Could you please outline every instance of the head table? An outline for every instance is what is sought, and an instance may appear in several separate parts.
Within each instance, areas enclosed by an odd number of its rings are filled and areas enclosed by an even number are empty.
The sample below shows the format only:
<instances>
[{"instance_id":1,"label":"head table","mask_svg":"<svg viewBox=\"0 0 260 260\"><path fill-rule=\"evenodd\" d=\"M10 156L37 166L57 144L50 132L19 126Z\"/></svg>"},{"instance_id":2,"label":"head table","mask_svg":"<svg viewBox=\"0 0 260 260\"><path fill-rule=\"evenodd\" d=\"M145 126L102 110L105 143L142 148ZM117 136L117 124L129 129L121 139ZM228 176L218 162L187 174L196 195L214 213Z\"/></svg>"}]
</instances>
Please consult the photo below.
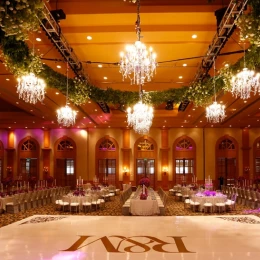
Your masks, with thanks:
<instances>
[{"instance_id":1,"label":"head table","mask_svg":"<svg viewBox=\"0 0 260 260\"><path fill-rule=\"evenodd\" d=\"M142 192L142 188L138 188L134 195L130 200L130 213L133 215L145 216L158 215L160 214L159 205L158 207L158 202L161 202L161 200L158 194L151 188L148 189L148 196L146 200L142 200L140 199L140 195Z\"/></svg>"}]
</instances>

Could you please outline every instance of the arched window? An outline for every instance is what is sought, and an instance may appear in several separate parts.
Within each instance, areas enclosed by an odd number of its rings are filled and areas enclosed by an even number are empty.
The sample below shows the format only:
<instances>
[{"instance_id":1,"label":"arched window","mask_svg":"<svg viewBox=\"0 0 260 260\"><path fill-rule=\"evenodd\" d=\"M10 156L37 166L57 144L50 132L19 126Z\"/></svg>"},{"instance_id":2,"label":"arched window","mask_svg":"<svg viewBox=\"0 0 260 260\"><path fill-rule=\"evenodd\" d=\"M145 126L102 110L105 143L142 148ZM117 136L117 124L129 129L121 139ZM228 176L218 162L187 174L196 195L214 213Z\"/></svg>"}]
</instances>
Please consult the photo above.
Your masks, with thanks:
<instances>
[{"instance_id":1,"label":"arched window","mask_svg":"<svg viewBox=\"0 0 260 260\"><path fill-rule=\"evenodd\" d=\"M32 140L28 139L30 140L26 140L23 144L22 142L21 149L21 151L36 151L37 147L36 149L36 145Z\"/></svg>"},{"instance_id":2,"label":"arched window","mask_svg":"<svg viewBox=\"0 0 260 260\"><path fill-rule=\"evenodd\" d=\"M54 146L55 148L54 152L55 158L55 169L54 176L56 180L57 178L57 185L75 187L76 185L76 145L74 141L70 138L66 136L64 136L56 141Z\"/></svg>"},{"instance_id":3,"label":"arched window","mask_svg":"<svg viewBox=\"0 0 260 260\"><path fill-rule=\"evenodd\" d=\"M73 144L68 140L62 140L58 145L57 150L60 151L70 151L74 149Z\"/></svg>"},{"instance_id":4,"label":"arched window","mask_svg":"<svg viewBox=\"0 0 260 260\"><path fill-rule=\"evenodd\" d=\"M96 172L95 176L98 178L98 182L107 185L116 185L118 181L118 162L119 160L118 145L115 139L108 136L105 136L105 137L99 140L96 144Z\"/></svg>"},{"instance_id":5,"label":"arched window","mask_svg":"<svg viewBox=\"0 0 260 260\"><path fill-rule=\"evenodd\" d=\"M191 150L193 149L192 144L190 140L186 138L185 138L181 140L177 143L176 148L176 150Z\"/></svg>"},{"instance_id":6,"label":"arched window","mask_svg":"<svg viewBox=\"0 0 260 260\"><path fill-rule=\"evenodd\" d=\"M235 148L235 146L232 140L228 139L224 139L224 140L220 142L219 147L220 150L234 150Z\"/></svg>"},{"instance_id":7,"label":"arched window","mask_svg":"<svg viewBox=\"0 0 260 260\"><path fill-rule=\"evenodd\" d=\"M222 137L216 142L216 179L219 182L218 187L219 189L223 184L226 185L233 185L238 175L238 169L237 165L238 157L238 145L236 141L233 137L227 135Z\"/></svg>"},{"instance_id":8,"label":"arched window","mask_svg":"<svg viewBox=\"0 0 260 260\"><path fill-rule=\"evenodd\" d=\"M189 137L187 136L182 136L175 140L175 141L173 145L173 161L174 165L173 169L175 169L174 180L175 178L175 183L182 184L193 182L195 181L195 177L196 175L195 170L196 148L195 142Z\"/></svg>"},{"instance_id":9,"label":"arched window","mask_svg":"<svg viewBox=\"0 0 260 260\"><path fill-rule=\"evenodd\" d=\"M99 151L115 151L116 149L115 144L113 143L114 142L108 139L106 139L100 143L99 147Z\"/></svg>"},{"instance_id":10,"label":"arched window","mask_svg":"<svg viewBox=\"0 0 260 260\"><path fill-rule=\"evenodd\" d=\"M30 136L28 136L20 141L18 147L19 156L18 165L18 178L23 180L27 180L31 178L34 178L39 179L39 164L40 150L39 145L36 139L35 139Z\"/></svg>"},{"instance_id":11,"label":"arched window","mask_svg":"<svg viewBox=\"0 0 260 260\"><path fill-rule=\"evenodd\" d=\"M140 151L154 151L154 144L149 141L150 140L145 139L144 140L139 142L137 146L137 149Z\"/></svg>"}]
</instances>

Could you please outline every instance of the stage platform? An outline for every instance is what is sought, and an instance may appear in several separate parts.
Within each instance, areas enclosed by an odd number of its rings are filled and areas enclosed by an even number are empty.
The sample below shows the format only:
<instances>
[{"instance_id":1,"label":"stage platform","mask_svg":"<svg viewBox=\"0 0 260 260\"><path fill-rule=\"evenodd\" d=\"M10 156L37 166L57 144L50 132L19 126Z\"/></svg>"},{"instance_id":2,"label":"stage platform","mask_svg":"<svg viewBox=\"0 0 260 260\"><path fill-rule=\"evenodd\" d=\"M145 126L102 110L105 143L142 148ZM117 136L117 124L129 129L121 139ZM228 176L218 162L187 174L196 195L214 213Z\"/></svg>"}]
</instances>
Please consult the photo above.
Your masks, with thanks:
<instances>
[{"instance_id":1,"label":"stage platform","mask_svg":"<svg viewBox=\"0 0 260 260\"><path fill-rule=\"evenodd\" d=\"M220 216L187 216L179 217L173 216L143 217L121 216L117 217L103 216L64 216L36 215L7 226L0 228L0 260L7 260L84 260L156 260L160 259L169 260L260 260L260 218L252 215Z\"/></svg>"}]
</instances>

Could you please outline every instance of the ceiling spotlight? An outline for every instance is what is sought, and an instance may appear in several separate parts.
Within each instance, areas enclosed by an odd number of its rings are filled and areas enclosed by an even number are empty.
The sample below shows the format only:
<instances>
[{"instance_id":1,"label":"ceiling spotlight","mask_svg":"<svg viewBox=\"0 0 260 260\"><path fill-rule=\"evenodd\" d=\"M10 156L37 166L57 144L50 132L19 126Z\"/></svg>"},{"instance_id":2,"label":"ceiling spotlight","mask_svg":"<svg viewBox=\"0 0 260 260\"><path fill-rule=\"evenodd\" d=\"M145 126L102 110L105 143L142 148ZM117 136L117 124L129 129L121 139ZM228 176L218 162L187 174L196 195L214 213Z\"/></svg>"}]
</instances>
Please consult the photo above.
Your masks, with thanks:
<instances>
[{"instance_id":1,"label":"ceiling spotlight","mask_svg":"<svg viewBox=\"0 0 260 260\"><path fill-rule=\"evenodd\" d=\"M40 42L41 40L42 39L38 37L37 36L36 41Z\"/></svg>"},{"instance_id":2,"label":"ceiling spotlight","mask_svg":"<svg viewBox=\"0 0 260 260\"><path fill-rule=\"evenodd\" d=\"M87 36L87 40L92 40L92 36Z\"/></svg>"},{"instance_id":3,"label":"ceiling spotlight","mask_svg":"<svg viewBox=\"0 0 260 260\"><path fill-rule=\"evenodd\" d=\"M187 66L186 62L184 65L183 63L183 67L186 67Z\"/></svg>"},{"instance_id":4,"label":"ceiling spotlight","mask_svg":"<svg viewBox=\"0 0 260 260\"><path fill-rule=\"evenodd\" d=\"M58 67L60 70L61 66L62 65L57 65L57 69Z\"/></svg>"},{"instance_id":5,"label":"ceiling spotlight","mask_svg":"<svg viewBox=\"0 0 260 260\"><path fill-rule=\"evenodd\" d=\"M102 64L98 64L98 67L101 68L104 66Z\"/></svg>"},{"instance_id":6,"label":"ceiling spotlight","mask_svg":"<svg viewBox=\"0 0 260 260\"><path fill-rule=\"evenodd\" d=\"M104 77L104 80L107 80L107 77Z\"/></svg>"},{"instance_id":7,"label":"ceiling spotlight","mask_svg":"<svg viewBox=\"0 0 260 260\"><path fill-rule=\"evenodd\" d=\"M180 76L179 75L179 79L182 79L184 77Z\"/></svg>"},{"instance_id":8,"label":"ceiling spotlight","mask_svg":"<svg viewBox=\"0 0 260 260\"><path fill-rule=\"evenodd\" d=\"M196 33L195 35L194 33L192 36L193 39L196 39L197 37Z\"/></svg>"}]
</instances>

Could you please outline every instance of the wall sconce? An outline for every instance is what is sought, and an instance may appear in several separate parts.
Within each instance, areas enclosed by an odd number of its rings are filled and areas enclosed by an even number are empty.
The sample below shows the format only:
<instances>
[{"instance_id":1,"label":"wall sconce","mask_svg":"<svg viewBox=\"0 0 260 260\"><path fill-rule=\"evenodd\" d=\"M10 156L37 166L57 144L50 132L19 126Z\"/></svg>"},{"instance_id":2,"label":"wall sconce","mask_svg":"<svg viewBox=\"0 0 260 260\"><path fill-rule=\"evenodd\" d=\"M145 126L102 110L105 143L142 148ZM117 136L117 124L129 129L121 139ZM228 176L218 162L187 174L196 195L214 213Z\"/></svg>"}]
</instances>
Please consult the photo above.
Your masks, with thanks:
<instances>
[{"instance_id":1,"label":"wall sconce","mask_svg":"<svg viewBox=\"0 0 260 260\"><path fill-rule=\"evenodd\" d=\"M249 165L248 167L247 165L245 168L244 166L244 171L245 173L249 173L250 169Z\"/></svg>"},{"instance_id":2,"label":"wall sconce","mask_svg":"<svg viewBox=\"0 0 260 260\"><path fill-rule=\"evenodd\" d=\"M130 170L126 167L124 167L123 170L124 175L128 175L127 174L129 171Z\"/></svg>"},{"instance_id":3,"label":"wall sconce","mask_svg":"<svg viewBox=\"0 0 260 260\"><path fill-rule=\"evenodd\" d=\"M162 169L162 170L164 174L165 176L168 171L168 167L166 166L165 165Z\"/></svg>"},{"instance_id":4,"label":"wall sconce","mask_svg":"<svg viewBox=\"0 0 260 260\"><path fill-rule=\"evenodd\" d=\"M7 166L6 171L8 172L6 173L11 173L12 171L12 166Z\"/></svg>"},{"instance_id":5,"label":"wall sconce","mask_svg":"<svg viewBox=\"0 0 260 260\"><path fill-rule=\"evenodd\" d=\"M48 167L44 166L43 169L43 170L46 174L48 171Z\"/></svg>"}]
</instances>

